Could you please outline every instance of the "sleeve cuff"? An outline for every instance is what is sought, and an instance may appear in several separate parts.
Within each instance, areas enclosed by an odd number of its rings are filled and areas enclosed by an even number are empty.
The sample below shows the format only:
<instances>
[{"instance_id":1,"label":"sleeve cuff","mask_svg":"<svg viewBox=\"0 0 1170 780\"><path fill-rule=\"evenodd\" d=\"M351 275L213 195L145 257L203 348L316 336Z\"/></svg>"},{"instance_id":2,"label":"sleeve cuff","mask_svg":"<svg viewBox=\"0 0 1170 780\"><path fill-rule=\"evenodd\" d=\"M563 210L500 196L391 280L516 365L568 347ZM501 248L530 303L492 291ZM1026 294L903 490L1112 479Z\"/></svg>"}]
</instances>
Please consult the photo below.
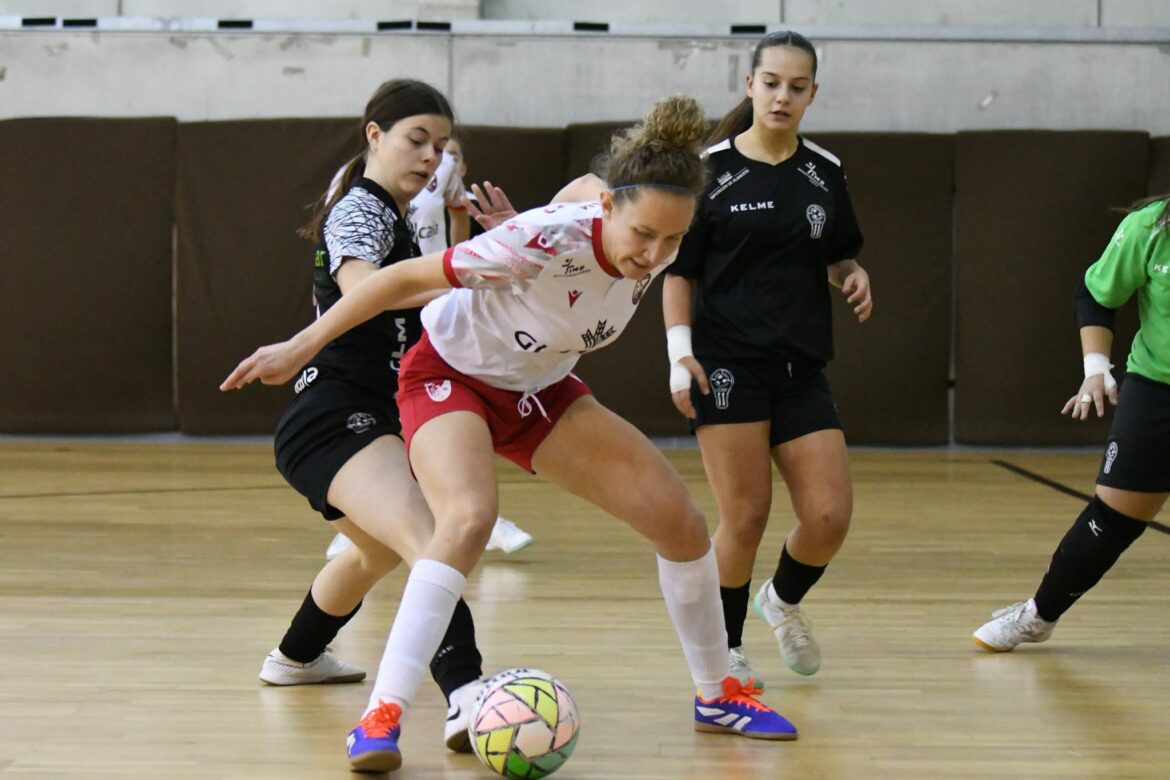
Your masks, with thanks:
<instances>
[{"instance_id":1,"label":"sleeve cuff","mask_svg":"<svg viewBox=\"0 0 1170 780\"><path fill-rule=\"evenodd\" d=\"M450 247L444 252L442 262L444 274L453 288L461 288L465 286L460 281L452 264L453 257L456 247Z\"/></svg>"}]
</instances>

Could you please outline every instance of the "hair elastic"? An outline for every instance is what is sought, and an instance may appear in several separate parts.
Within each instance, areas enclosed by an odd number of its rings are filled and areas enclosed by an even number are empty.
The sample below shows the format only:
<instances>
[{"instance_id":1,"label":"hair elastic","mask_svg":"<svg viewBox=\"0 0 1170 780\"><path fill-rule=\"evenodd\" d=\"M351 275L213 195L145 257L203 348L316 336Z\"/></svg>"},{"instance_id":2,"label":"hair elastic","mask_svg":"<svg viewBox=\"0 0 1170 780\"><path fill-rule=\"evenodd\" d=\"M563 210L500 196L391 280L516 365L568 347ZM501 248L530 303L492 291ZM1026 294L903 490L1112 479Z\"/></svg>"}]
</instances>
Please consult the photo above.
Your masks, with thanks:
<instances>
[{"instance_id":1,"label":"hair elastic","mask_svg":"<svg viewBox=\"0 0 1170 780\"><path fill-rule=\"evenodd\" d=\"M688 194L695 194L691 188L680 185L667 184L663 183L640 183L634 184L623 185L611 188L611 192L616 193L620 191L646 187L671 191L684 192Z\"/></svg>"}]
</instances>

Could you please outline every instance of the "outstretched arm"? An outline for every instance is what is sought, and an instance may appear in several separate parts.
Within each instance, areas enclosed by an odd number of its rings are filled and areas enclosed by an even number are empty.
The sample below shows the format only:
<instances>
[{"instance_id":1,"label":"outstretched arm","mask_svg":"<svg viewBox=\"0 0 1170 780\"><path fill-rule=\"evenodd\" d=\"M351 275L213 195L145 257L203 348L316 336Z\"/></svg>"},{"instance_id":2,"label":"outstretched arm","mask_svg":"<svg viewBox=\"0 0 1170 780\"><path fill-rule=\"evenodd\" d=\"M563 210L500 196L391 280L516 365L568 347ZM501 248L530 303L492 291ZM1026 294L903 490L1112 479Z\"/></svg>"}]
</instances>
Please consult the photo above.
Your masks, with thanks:
<instances>
[{"instance_id":1,"label":"outstretched arm","mask_svg":"<svg viewBox=\"0 0 1170 780\"><path fill-rule=\"evenodd\" d=\"M443 269L443 255L437 253L396 263L373 273L354 287L323 315L288 341L262 347L239 364L220 386L221 391L241 388L256 380L266 384L281 384L288 381L322 348L332 340L382 311L401 308L422 294L438 289L448 289L452 286Z\"/></svg>"}]
</instances>

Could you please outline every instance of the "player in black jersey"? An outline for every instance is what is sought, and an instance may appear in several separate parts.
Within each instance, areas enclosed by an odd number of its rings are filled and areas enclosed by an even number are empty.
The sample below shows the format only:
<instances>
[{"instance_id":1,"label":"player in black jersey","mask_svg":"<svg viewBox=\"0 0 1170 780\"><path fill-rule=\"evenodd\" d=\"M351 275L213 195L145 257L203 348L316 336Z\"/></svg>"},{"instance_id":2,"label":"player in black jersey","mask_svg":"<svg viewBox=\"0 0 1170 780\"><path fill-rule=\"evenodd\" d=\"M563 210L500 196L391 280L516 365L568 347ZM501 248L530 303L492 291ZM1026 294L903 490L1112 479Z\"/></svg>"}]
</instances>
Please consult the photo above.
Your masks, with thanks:
<instances>
[{"instance_id":1,"label":"player in black jersey","mask_svg":"<svg viewBox=\"0 0 1170 780\"><path fill-rule=\"evenodd\" d=\"M281 685L357 681L366 673L333 657L326 646L357 611L370 588L402 559L412 564L432 535L434 521L408 466L395 398L399 359L422 335L418 308L387 312L330 342L308 364L294 385L296 395L278 423L275 440L276 466L297 492L356 545L324 565L281 642L266 658L259 677L267 683ZM403 216L412 197L430 181L452 129L453 113L443 94L419 81L397 80L382 84L367 104L362 128L366 149L344 168L339 184L324 196L302 235L320 242L315 257L314 296L321 314L376 270L421 254L409 221ZM482 675L470 610L461 599L430 669L457 715L448 721L445 738L451 749L467 749L466 721Z\"/></svg>"},{"instance_id":2,"label":"player in black jersey","mask_svg":"<svg viewBox=\"0 0 1170 780\"><path fill-rule=\"evenodd\" d=\"M745 98L713 131L707 156L712 179L699 201L695 220L664 283L664 310L671 366L671 389L676 407L692 421L721 516L714 536L733 673L764 687L742 652L742 635L756 553L768 519L772 497L771 462L775 462L789 490L798 525L789 533L773 577L764 583L753 600L758 611L774 629L785 664L800 674L814 674L820 666L820 650L799 604L845 540L852 512L852 489L845 440L823 367L833 358L830 284L841 288L861 323L871 315L872 303L868 276L855 259L863 244L839 159L798 135L801 119L816 93L816 52L810 41L793 32L775 32L764 37L755 48Z\"/></svg>"}]
</instances>

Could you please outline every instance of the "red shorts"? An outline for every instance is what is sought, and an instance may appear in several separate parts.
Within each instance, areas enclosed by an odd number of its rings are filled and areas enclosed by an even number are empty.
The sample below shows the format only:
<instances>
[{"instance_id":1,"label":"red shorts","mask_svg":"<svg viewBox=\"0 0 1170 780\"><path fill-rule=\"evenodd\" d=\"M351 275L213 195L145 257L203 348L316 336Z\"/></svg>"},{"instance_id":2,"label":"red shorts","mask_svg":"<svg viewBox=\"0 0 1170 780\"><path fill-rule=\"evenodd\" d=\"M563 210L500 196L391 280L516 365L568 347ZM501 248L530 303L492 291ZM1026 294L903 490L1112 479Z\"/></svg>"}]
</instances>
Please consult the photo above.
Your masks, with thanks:
<instances>
[{"instance_id":1,"label":"red shorts","mask_svg":"<svg viewBox=\"0 0 1170 780\"><path fill-rule=\"evenodd\" d=\"M402 434L408 450L414 434L430 419L455 411L470 411L482 417L489 427L495 452L534 474L531 463L532 455L565 411L577 398L591 394L590 388L573 374L531 395L492 387L453 368L438 354L425 331L422 337L403 357L399 371L397 400L402 426Z\"/></svg>"}]
</instances>

